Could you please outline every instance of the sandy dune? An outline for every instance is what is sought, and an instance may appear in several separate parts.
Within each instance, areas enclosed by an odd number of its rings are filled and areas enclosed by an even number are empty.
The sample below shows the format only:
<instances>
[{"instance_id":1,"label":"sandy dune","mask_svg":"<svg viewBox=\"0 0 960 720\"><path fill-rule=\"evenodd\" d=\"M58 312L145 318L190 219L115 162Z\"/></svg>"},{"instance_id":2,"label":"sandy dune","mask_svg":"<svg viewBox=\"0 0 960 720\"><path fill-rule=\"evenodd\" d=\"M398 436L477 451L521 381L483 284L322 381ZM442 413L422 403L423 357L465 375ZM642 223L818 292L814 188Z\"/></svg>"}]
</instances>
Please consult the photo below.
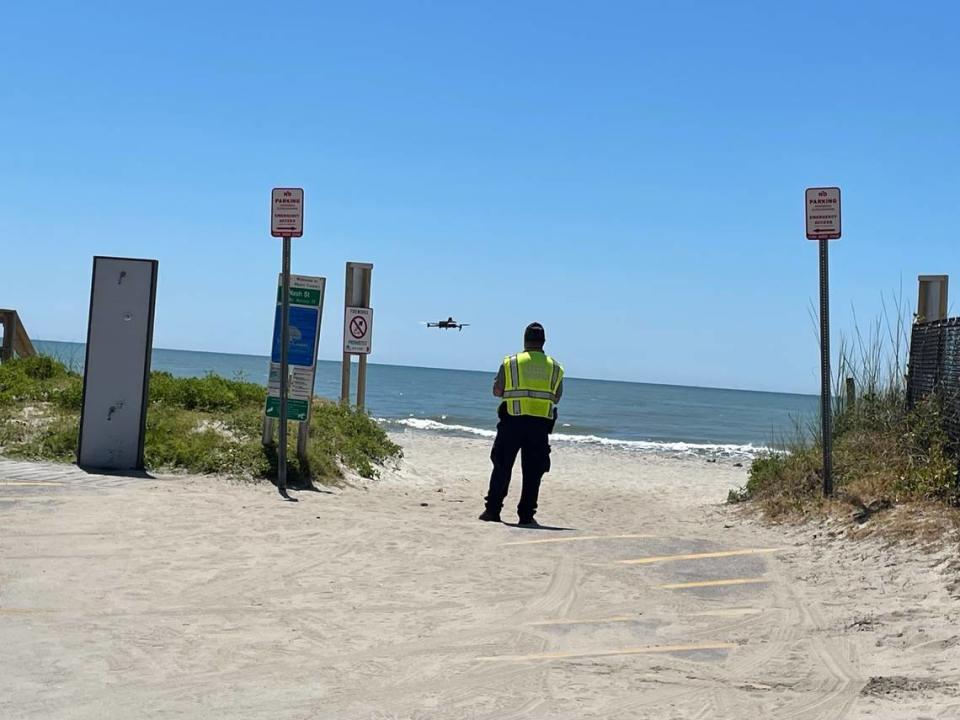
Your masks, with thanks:
<instances>
[{"instance_id":1,"label":"sandy dune","mask_svg":"<svg viewBox=\"0 0 960 720\"><path fill-rule=\"evenodd\" d=\"M948 589L955 546L932 555L870 541L852 543L818 528L766 528L721 504L729 488L744 482L744 469L692 460L640 457L616 450L558 447L542 493L540 521L564 530L529 530L477 522L488 466L488 443L407 432L397 436L408 454L404 464L375 484L326 493L299 493L299 504L282 503L270 488L184 477L129 479L87 475L75 469L0 461L0 718L339 718L765 718L960 718L960 605Z\"/></svg>"}]
</instances>

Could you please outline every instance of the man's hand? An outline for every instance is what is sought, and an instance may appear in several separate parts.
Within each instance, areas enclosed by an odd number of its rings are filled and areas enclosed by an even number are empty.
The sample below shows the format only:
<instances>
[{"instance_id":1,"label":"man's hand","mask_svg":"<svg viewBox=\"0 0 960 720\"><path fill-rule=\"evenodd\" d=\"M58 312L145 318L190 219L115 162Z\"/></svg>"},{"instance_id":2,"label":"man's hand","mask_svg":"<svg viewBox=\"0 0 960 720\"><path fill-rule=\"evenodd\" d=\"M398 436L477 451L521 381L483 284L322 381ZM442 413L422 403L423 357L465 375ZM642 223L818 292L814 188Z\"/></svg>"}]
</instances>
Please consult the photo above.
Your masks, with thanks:
<instances>
[{"instance_id":1,"label":"man's hand","mask_svg":"<svg viewBox=\"0 0 960 720\"><path fill-rule=\"evenodd\" d=\"M492 391L494 396L499 397L503 396L505 385L505 372L503 366L501 365L495 378Z\"/></svg>"}]
</instances>

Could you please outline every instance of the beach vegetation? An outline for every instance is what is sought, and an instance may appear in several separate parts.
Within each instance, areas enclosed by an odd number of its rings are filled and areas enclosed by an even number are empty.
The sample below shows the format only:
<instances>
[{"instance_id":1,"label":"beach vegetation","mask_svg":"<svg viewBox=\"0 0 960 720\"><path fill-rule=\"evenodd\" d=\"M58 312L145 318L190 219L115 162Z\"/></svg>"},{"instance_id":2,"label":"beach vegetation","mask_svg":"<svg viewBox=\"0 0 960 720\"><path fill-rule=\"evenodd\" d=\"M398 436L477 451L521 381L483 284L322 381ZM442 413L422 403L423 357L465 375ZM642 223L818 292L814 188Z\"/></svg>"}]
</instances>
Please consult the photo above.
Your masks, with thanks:
<instances>
[{"instance_id":1,"label":"beach vegetation","mask_svg":"<svg viewBox=\"0 0 960 720\"><path fill-rule=\"evenodd\" d=\"M150 382L145 442L145 466L152 471L178 471L253 479L276 479L278 462L276 446L261 445L265 387L239 379L227 379L211 373L203 377L178 378L167 372L152 372ZM82 396L82 376L57 359L42 355L0 363L0 456L66 462L75 461ZM364 478L376 478L384 465L398 460L403 453L380 426L362 410L315 398L306 455L299 459L296 452L297 424L291 422L288 434L288 479L292 486L311 481L338 482L349 470Z\"/></svg>"},{"instance_id":2,"label":"beach vegetation","mask_svg":"<svg viewBox=\"0 0 960 720\"><path fill-rule=\"evenodd\" d=\"M822 445L819 416L797 424L797 431L772 452L758 457L750 464L746 485L729 493L730 503L754 501L770 519L804 518L813 513L845 512L861 523L880 512L908 504L933 504L947 509L958 504L958 448L945 431L943 398L934 394L908 407L906 389L906 363L908 356L910 323L901 303L895 301L890 312L886 312L864 332L856 323L853 337L840 339L838 370L833 387L833 497L823 498ZM849 377L856 392L847 394Z\"/></svg>"}]
</instances>

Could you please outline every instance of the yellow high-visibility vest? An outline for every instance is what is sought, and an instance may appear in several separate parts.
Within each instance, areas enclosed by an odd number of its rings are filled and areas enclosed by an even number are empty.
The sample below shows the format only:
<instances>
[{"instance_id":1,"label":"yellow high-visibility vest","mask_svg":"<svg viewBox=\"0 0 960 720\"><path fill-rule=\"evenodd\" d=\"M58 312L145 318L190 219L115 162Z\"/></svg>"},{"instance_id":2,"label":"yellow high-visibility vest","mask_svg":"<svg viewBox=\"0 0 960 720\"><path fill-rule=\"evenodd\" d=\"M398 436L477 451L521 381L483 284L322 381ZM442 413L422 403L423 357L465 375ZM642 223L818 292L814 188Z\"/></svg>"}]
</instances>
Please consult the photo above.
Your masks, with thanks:
<instances>
[{"instance_id":1,"label":"yellow high-visibility vest","mask_svg":"<svg viewBox=\"0 0 960 720\"><path fill-rule=\"evenodd\" d=\"M542 352L534 351L527 351L505 358L503 362L505 382L503 396L508 414L515 416L521 415L548 418L552 418L554 406L558 401L557 393L563 378L563 369L560 364Z\"/></svg>"}]
</instances>

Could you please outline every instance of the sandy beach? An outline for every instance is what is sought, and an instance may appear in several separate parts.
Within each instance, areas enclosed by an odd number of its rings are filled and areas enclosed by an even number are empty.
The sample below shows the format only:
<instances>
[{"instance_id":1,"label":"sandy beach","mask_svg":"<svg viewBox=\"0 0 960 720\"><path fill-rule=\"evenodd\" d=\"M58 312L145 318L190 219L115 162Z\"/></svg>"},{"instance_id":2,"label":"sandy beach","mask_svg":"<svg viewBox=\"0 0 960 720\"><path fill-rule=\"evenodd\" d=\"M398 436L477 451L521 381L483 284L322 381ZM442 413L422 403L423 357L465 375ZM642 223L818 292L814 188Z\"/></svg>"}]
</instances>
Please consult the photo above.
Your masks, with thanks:
<instances>
[{"instance_id":1,"label":"sandy beach","mask_svg":"<svg viewBox=\"0 0 960 720\"><path fill-rule=\"evenodd\" d=\"M852 541L830 526L768 527L723 502L728 490L745 482L746 470L728 463L641 455L608 448L558 445L542 489L539 519L551 529L534 530L477 522L489 469L489 442L408 432L396 433L407 458L377 481L298 496L300 503L282 503L271 487L189 476L126 478L90 475L71 467L0 461L0 717L13 719L200 718L344 719L431 718L820 718L960 718L960 604L956 595L956 541L933 553L875 539ZM503 518L510 524L520 482L517 476Z\"/></svg>"}]
</instances>

